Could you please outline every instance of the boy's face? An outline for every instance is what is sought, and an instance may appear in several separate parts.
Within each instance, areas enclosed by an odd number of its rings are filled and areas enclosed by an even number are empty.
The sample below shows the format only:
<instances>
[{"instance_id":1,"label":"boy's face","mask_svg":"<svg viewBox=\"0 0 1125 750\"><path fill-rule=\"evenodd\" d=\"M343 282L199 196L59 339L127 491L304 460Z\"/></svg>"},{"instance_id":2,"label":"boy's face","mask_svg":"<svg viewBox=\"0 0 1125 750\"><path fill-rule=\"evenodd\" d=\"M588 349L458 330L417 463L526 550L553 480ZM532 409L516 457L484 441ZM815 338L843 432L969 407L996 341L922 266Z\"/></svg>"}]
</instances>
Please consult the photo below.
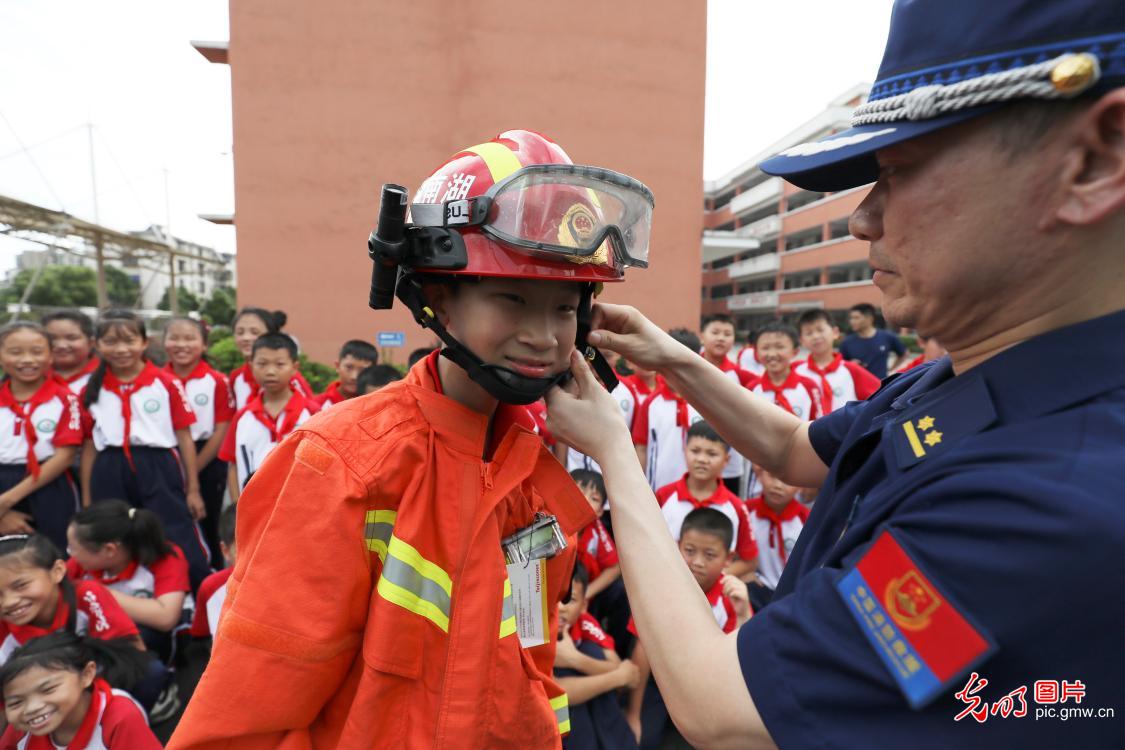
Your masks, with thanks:
<instances>
[{"instance_id":1,"label":"boy's face","mask_svg":"<svg viewBox=\"0 0 1125 750\"><path fill-rule=\"evenodd\" d=\"M823 319L817 319L810 323L803 324L800 329L801 342L803 346L809 350L814 357L820 357L832 352L833 345L838 338L840 333L838 327L831 325Z\"/></svg>"},{"instance_id":2,"label":"boy's face","mask_svg":"<svg viewBox=\"0 0 1125 750\"><path fill-rule=\"evenodd\" d=\"M788 335L778 332L765 332L758 337L756 349L757 356L771 376L778 378L788 375L790 364L796 353L794 343Z\"/></svg>"},{"instance_id":3,"label":"boy's face","mask_svg":"<svg viewBox=\"0 0 1125 750\"><path fill-rule=\"evenodd\" d=\"M558 636L561 637L563 633L567 632L572 625L577 622L585 608L585 587L579 580L572 580L570 600L565 603L560 603L558 611Z\"/></svg>"},{"instance_id":4,"label":"boy's face","mask_svg":"<svg viewBox=\"0 0 1125 750\"><path fill-rule=\"evenodd\" d=\"M732 559L732 553L718 536L695 529L691 529L683 533L679 542L680 553L693 575L704 591L710 590L722 575L724 570Z\"/></svg>"},{"instance_id":5,"label":"boy's face","mask_svg":"<svg viewBox=\"0 0 1125 750\"><path fill-rule=\"evenodd\" d=\"M763 497L766 505L775 512L779 512L786 507L791 500L796 496L797 488L788 484L762 467L755 465L754 469L763 486Z\"/></svg>"},{"instance_id":6,"label":"boy's face","mask_svg":"<svg viewBox=\"0 0 1125 750\"><path fill-rule=\"evenodd\" d=\"M591 483L579 483L578 486L594 511L597 516L601 517L605 502L605 498L597 486Z\"/></svg>"},{"instance_id":7,"label":"boy's face","mask_svg":"<svg viewBox=\"0 0 1125 750\"><path fill-rule=\"evenodd\" d=\"M711 321L701 333L701 340L704 350L708 356L714 359L719 359L726 356L733 346L735 334L734 325L721 321Z\"/></svg>"},{"instance_id":8,"label":"boy's face","mask_svg":"<svg viewBox=\"0 0 1125 750\"><path fill-rule=\"evenodd\" d=\"M485 362L510 369L526 377L537 378L552 377L568 368L568 358L574 346L577 329L577 310L580 300L580 285L574 282L527 279L485 278L475 283L463 283L454 288L436 285L432 301L439 317L452 334Z\"/></svg>"},{"instance_id":9,"label":"boy's face","mask_svg":"<svg viewBox=\"0 0 1125 750\"><path fill-rule=\"evenodd\" d=\"M289 388L289 383L296 374L297 366L289 351L285 349L274 349L262 348L253 354L251 362L252 373L255 379L267 394L275 395Z\"/></svg>"},{"instance_id":10,"label":"boy's face","mask_svg":"<svg viewBox=\"0 0 1125 750\"><path fill-rule=\"evenodd\" d=\"M689 476L698 480L710 481L717 480L721 475L722 471L728 460L728 449L723 443L701 437L690 437L685 447L685 455Z\"/></svg>"},{"instance_id":11,"label":"boy's face","mask_svg":"<svg viewBox=\"0 0 1125 750\"><path fill-rule=\"evenodd\" d=\"M369 360L359 359L349 354L334 363L340 383L339 389L344 395L353 396L357 394L357 380L361 371L375 364Z\"/></svg>"}]
</instances>

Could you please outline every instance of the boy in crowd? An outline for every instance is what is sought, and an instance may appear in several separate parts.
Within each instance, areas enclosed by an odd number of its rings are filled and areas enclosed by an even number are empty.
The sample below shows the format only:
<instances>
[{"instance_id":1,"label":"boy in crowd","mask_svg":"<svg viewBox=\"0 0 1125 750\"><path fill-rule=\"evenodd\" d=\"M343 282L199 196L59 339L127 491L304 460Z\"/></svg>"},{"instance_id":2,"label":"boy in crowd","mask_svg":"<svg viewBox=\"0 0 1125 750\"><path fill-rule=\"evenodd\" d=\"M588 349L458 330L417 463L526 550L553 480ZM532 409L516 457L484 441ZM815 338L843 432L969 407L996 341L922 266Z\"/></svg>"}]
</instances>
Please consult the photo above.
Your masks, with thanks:
<instances>
[{"instance_id":1,"label":"boy in crowd","mask_svg":"<svg viewBox=\"0 0 1125 750\"><path fill-rule=\"evenodd\" d=\"M876 310L874 306L868 303L860 303L849 309L849 323L853 332L841 343L840 351L844 359L857 363L881 380L886 377L888 370L893 371L900 365L906 354L906 349L897 335L875 326ZM895 362L888 368L889 351L895 354Z\"/></svg>"},{"instance_id":2,"label":"boy in crowd","mask_svg":"<svg viewBox=\"0 0 1125 750\"><path fill-rule=\"evenodd\" d=\"M220 547L225 567L204 579L200 586L197 596L196 606L190 630L191 636L198 639L208 639L213 637L218 628L222 608L226 597L228 581L236 562L237 550L235 542L236 514L237 504L230 504L221 512L218 529L220 540Z\"/></svg>"},{"instance_id":3,"label":"boy in crowd","mask_svg":"<svg viewBox=\"0 0 1125 750\"><path fill-rule=\"evenodd\" d=\"M795 372L791 366L799 345L798 333L792 326L779 322L769 322L756 332L755 347L766 369L752 390L760 394L800 419L812 421L822 416L823 399L817 382Z\"/></svg>"},{"instance_id":4,"label":"boy in crowd","mask_svg":"<svg viewBox=\"0 0 1125 750\"><path fill-rule=\"evenodd\" d=\"M739 578L750 578L757 566L758 551L751 527L745 521L744 503L728 489L720 479L727 460L729 446L708 423L701 421L692 425L687 432L687 440L683 450L687 469L680 479L658 489L655 494L674 540L680 540L680 531L690 513L699 508L709 508L721 513L730 521L732 530L729 551L738 557L731 560L729 572Z\"/></svg>"},{"instance_id":5,"label":"boy in crowd","mask_svg":"<svg viewBox=\"0 0 1125 750\"><path fill-rule=\"evenodd\" d=\"M842 354L834 351L833 347L841 333L825 310L815 309L802 313L798 320L801 344L810 352L808 359L797 363L794 368L797 373L820 384L822 399L822 414L829 414L850 401L865 400L880 387L880 380L855 362L845 360Z\"/></svg>"},{"instance_id":6,"label":"boy in crowd","mask_svg":"<svg viewBox=\"0 0 1125 750\"><path fill-rule=\"evenodd\" d=\"M621 577L616 547L613 541L611 532L604 523L607 494L603 478L600 472L587 469L578 469L571 472L571 476L587 499L598 518L583 529L578 536L578 559L585 567L590 579L585 595L591 614L604 624L617 643L620 653L627 654L632 641L632 636L627 629L630 613L625 587Z\"/></svg>"},{"instance_id":7,"label":"boy in crowd","mask_svg":"<svg viewBox=\"0 0 1125 750\"><path fill-rule=\"evenodd\" d=\"M553 675L568 695L570 708L570 733L563 740L563 750L629 750L637 747L633 733L628 725L617 697L619 689L635 689L639 683L639 671L631 660L621 660L615 652L613 639L604 633L595 619L585 612L588 573L580 561L574 567L569 600L558 605L558 641Z\"/></svg>"},{"instance_id":8,"label":"boy in crowd","mask_svg":"<svg viewBox=\"0 0 1125 750\"><path fill-rule=\"evenodd\" d=\"M383 364L376 364L362 370L357 377L356 382L357 395L365 395L374 392L391 383L396 382L402 379L402 374L394 366Z\"/></svg>"},{"instance_id":9,"label":"boy in crowd","mask_svg":"<svg viewBox=\"0 0 1125 750\"><path fill-rule=\"evenodd\" d=\"M320 410L315 400L293 390L290 383L297 373L298 349L292 338L282 333L270 333L260 337L254 342L251 355L251 371L260 389L235 416L218 454L219 459L229 463L228 485L232 502L237 502L239 495L269 453L281 440Z\"/></svg>"},{"instance_id":10,"label":"boy in crowd","mask_svg":"<svg viewBox=\"0 0 1125 750\"><path fill-rule=\"evenodd\" d=\"M718 368L730 378L744 387L752 389L756 383L757 377L733 363L729 357L735 338L735 327L733 318L724 314L715 314L704 318L701 333L702 356L710 363ZM748 473L745 458L737 452L732 450L727 464L723 471L723 482L731 492L740 497L744 497L742 485L744 475Z\"/></svg>"},{"instance_id":11,"label":"boy in crowd","mask_svg":"<svg viewBox=\"0 0 1125 750\"><path fill-rule=\"evenodd\" d=\"M315 397L322 410L362 393L358 388L358 376L365 369L378 363L378 351L373 345L363 340L354 339L346 342L341 349L334 365L339 379L330 384L324 392Z\"/></svg>"},{"instance_id":12,"label":"boy in crowd","mask_svg":"<svg viewBox=\"0 0 1125 750\"><path fill-rule=\"evenodd\" d=\"M750 596L755 609L760 609L770 600L793 547L809 516L809 508L796 499L798 489L786 483L760 466L754 465L754 471L762 485L762 494L747 501L746 506L749 523L759 544L759 554L756 580L750 582Z\"/></svg>"},{"instance_id":13,"label":"boy in crowd","mask_svg":"<svg viewBox=\"0 0 1125 750\"><path fill-rule=\"evenodd\" d=\"M697 507L683 519L678 544L682 557L710 604L717 623L724 633L731 633L750 619L752 611L745 584L735 576L725 572L733 562L734 526L727 515L712 507ZM642 643L638 640L632 656L641 674L638 687L630 697L626 718L639 738L641 750L660 748L667 729L676 730L668 727L668 713L655 683L650 678L650 668Z\"/></svg>"}]
</instances>

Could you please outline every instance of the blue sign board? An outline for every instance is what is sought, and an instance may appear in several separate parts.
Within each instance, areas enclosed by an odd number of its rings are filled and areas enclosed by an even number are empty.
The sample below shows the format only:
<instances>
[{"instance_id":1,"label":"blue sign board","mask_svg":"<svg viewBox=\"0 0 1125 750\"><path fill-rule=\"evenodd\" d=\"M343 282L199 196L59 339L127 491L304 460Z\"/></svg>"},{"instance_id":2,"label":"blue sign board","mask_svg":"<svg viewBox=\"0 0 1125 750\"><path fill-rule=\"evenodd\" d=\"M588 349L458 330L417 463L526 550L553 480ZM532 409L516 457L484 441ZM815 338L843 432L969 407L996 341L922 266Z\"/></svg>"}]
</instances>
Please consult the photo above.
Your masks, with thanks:
<instances>
[{"instance_id":1,"label":"blue sign board","mask_svg":"<svg viewBox=\"0 0 1125 750\"><path fill-rule=\"evenodd\" d=\"M405 332L381 331L377 335L377 343L378 347L401 347L405 346Z\"/></svg>"}]
</instances>

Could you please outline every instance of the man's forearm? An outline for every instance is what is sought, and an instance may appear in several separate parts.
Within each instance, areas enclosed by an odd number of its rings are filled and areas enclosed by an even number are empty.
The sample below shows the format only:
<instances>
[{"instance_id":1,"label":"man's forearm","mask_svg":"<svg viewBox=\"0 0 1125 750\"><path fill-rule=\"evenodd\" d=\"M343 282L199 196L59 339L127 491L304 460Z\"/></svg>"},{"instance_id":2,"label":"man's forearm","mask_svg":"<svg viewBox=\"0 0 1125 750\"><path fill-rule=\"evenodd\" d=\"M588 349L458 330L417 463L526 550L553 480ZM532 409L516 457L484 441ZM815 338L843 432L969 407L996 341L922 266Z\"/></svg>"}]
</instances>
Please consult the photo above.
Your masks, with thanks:
<instances>
[{"instance_id":1,"label":"man's forearm","mask_svg":"<svg viewBox=\"0 0 1125 750\"><path fill-rule=\"evenodd\" d=\"M799 486L820 486L827 473L827 468L812 449L807 436L808 423L746 389L698 356L682 356L660 371L668 381L736 451L790 483Z\"/></svg>"}]
</instances>

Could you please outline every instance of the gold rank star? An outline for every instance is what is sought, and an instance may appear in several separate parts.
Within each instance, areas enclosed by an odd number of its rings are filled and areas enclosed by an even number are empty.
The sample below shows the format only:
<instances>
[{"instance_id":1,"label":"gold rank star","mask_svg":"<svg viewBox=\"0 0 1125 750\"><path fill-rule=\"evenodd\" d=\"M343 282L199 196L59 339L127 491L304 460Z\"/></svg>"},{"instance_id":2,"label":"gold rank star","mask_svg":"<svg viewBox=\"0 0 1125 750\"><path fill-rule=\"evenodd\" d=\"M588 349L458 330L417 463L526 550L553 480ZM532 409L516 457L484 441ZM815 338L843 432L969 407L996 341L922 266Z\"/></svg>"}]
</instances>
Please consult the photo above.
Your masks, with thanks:
<instances>
[{"instance_id":1,"label":"gold rank star","mask_svg":"<svg viewBox=\"0 0 1125 750\"><path fill-rule=\"evenodd\" d=\"M937 431L927 433L924 437L924 440L927 445L931 447L935 446L941 442L942 438L942 433Z\"/></svg>"},{"instance_id":2,"label":"gold rank star","mask_svg":"<svg viewBox=\"0 0 1125 750\"><path fill-rule=\"evenodd\" d=\"M919 429L924 431L930 429L934 426L935 422L934 418L930 416L926 416L918 421L917 425Z\"/></svg>"}]
</instances>

